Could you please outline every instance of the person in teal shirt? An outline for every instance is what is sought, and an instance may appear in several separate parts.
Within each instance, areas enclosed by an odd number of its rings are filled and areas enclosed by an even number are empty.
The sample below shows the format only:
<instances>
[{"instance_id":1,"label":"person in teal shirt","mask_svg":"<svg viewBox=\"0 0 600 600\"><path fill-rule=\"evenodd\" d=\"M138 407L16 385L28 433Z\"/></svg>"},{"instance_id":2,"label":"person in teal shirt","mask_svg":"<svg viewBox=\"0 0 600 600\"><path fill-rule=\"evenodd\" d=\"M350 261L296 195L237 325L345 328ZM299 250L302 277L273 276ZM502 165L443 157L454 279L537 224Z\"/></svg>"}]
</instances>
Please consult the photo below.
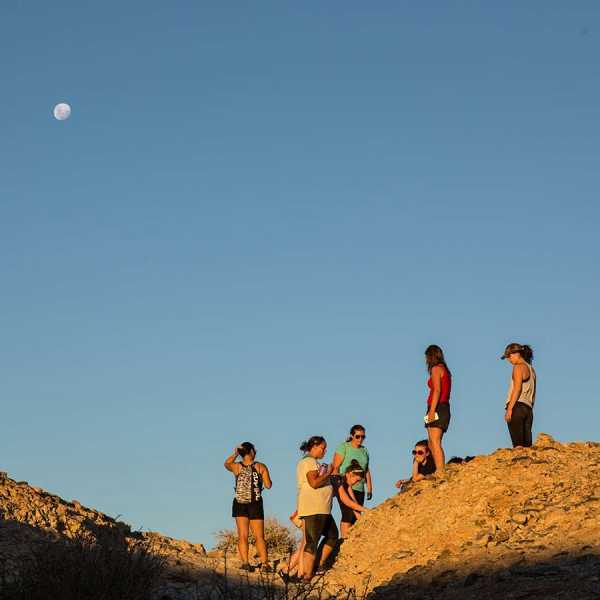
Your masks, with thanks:
<instances>
[{"instance_id":1,"label":"person in teal shirt","mask_svg":"<svg viewBox=\"0 0 600 600\"><path fill-rule=\"evenodd\" d=\"M362 445L366 437L365 428L361 425L354 425L350 431L350 436L336 448L332 464L333 468L332 473L338 475L343 474L352 461L356 460L365 472L365 478L362 479L351 488L353 499L359 504L364 506L365 502L365 482L367 491L366 499L371 500L373 491L371 474L369 466L369 454L367 448ZM342 515L340 527L341 538L345 538L349 529L355 522L357 518L354 511L341 502L338 496L340 508Z\"/></svg>"}]
</instances>

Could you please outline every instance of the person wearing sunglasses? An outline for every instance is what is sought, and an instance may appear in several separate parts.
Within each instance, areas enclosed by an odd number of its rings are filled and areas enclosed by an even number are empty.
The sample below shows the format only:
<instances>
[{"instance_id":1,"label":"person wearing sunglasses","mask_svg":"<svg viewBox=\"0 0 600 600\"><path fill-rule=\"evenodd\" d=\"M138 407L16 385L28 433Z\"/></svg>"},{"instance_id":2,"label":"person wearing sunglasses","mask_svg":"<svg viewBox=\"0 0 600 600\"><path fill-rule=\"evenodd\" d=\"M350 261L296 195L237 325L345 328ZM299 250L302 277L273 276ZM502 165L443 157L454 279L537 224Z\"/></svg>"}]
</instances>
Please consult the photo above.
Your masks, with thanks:
<instances>
[{"instance_id":1,"label":"person wearing sunglasses","mask_svg":"<svg viewBox=\"0 0 600 600\"><path fill-rule=\"evenodd\" d=\"M354 459L364 472L364 477L353 484L351 488L357 503L361 505L365 505L365 483L366 485L366 499L371 500L373 492L372 480L369 462L369 454L367 449L363 444L366 437L365 428L358 423L351 428L349 437L336 448L332 464L333 468L333 474L339 476L344 473ZM340 526L340 533L342 538L346 537L349 529L356 520L356 517L353 510L349 510L340 498L338 492L337 496L342 516Z\"/></svg>"},{"instance_id":2,"label":"person wearing sunglasses","mask_svg":"<svg viewBox=\"0 0 600 600\"><path fill-rule=\"evenodd\" d=\"M433 474L436 470L436 466L431 454L430 449L428 444L428 440L421 440L416 443L414 448L412 451L413 458L412 473L412 477L409 479L400 480L395 484L397 488L401 489L403 485L411 481L415 482L423 480L427 476Z\"/></svg>"}]
</instances>

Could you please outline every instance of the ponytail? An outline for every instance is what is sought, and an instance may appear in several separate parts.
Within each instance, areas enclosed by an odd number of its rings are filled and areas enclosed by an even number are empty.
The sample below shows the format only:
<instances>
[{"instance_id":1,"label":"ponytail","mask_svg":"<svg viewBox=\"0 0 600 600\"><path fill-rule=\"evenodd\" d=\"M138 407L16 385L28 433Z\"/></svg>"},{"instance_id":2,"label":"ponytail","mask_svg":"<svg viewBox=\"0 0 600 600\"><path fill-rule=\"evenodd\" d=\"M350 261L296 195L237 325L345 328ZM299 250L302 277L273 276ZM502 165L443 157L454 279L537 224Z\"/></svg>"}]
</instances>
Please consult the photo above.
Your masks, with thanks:
<instances>
[{"instance_id":1,"label":"ponytail","mask_svg":"<svg viewBox=\"0 0 600 600\"><path fill-rule=\"evenodd\" d=\"M253 444L249 442L244 442L237 448L238 455L242 458L252 453L252 452L257 453Z\"/></svg>"},{"instance_id":2,"label":"ponytail","mask_svg":"<svg viewBox=\"0 0 600 600\"><path fill-rule=\"evenodd\" d=\"M364 478L365 472L365 471L360 464L356 459L352 459L350 463L346 468L345 470L345 474L351 473L359 475Z\"/></svg>"},{"instance_id":3,"label":"ponytail","mask_svg":"<svg viewBox=\"0 0 600 600\"><path fill-rule=\"evenodd\" d=\"M310 451L314 447L322 444L326 441L324 437L320 436L313 436L305 441L300 445L300 451L306 453Z\"/></svg>"},{"instance_id":4,"label":"ponytail","mask_svg":"<svg viewBox=\"0 0 600 600\"><path fill-rule=\"evenodd\" d=\"M523 345L521 350L520 353L523 359L530 365L533 359L533 352L532 348L528 345Z\"/></svg>"}]
</instances>

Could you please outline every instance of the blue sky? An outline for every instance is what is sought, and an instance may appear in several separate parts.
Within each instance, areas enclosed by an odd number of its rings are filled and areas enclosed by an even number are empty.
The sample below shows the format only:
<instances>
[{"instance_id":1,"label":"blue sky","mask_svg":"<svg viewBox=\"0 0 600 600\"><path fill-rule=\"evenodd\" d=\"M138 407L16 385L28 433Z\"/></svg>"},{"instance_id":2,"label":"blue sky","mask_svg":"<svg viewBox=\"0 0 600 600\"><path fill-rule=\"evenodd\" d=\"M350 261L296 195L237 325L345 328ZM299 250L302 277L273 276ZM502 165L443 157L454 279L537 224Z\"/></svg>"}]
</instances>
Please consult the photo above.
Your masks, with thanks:
<instances>
[{"instance_id":1,"label":"blue sky","mask_svg":"<svg viewBox=\"0 0 600 600\"><path fill-rule=\"evenodd\" d=\"M489 452L510 442L501 416L510 370L498 358L506 343L517 340L534 346L540 385L534 427L563 440L594 439L600 417L593 365L598 361L600 125L600 7L597 2L460 2L437 6L404 2L309 2L214 3L186 0L117 2L4 0L0 7L0 60L2 125L0 139L0 298L3 430L0 467L14 476L117 516L141 527L212 545L212 532L231 525L232 478L221 466L234 444L255 441L276 482L266 497L267 512L284 518L295 508L294 468L301 440L321 433L334 447L354 422L366 424L378 502L394 492L393 482L409 472L411 444L424 435L422 423L426 395L423 351L430 342L442 345L454 374L453 421L445 443L449 456ZM73 105L72 119L58 123L50 112L60 100Z\"/></svg>"}]
</instances>

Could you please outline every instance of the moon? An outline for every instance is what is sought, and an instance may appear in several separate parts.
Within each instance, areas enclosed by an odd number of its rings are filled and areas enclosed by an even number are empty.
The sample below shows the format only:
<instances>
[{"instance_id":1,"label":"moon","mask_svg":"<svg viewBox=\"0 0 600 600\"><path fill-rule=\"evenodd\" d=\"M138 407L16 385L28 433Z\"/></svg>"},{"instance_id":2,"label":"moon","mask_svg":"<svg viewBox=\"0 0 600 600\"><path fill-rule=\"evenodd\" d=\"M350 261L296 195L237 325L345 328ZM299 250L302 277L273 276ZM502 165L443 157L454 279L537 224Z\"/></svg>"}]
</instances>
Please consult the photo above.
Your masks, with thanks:
<instances>
[{"instance_id":1,"label":"moon","mask_svg":"<svg viewBox=\"0 0 600 600\"><path fill-rule=\"evenodd\" d=\"M69 104L65 103L59 103L54 107L53 112L55 119L62 121L66 120L70 117L71 113L71 108Z\"/></svg>"}]
</instances>

